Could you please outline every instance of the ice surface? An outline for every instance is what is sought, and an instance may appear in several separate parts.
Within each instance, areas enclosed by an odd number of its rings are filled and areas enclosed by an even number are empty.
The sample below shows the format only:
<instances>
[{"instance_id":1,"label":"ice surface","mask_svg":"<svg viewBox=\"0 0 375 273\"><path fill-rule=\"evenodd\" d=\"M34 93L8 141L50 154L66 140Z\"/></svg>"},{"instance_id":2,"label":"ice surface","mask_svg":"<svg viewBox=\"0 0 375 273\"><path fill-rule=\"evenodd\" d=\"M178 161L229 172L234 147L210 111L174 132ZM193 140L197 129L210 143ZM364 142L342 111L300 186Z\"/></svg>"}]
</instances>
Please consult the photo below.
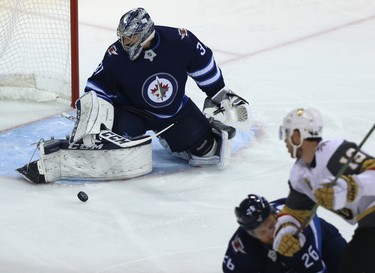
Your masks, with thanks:
<instances>
[{"instance_id":1,"label":"ice surface","mask_svg":"<svg viewBox=\"0 0 375 273\"><path fill-rule=\"evenodd\" d=\"M254 118L254 131L237 135L231 167L222 171L212 168L192 168L180 161L175 161L154 142L154 171L151 175L130 180L95 183L60 183L44 185L30 185L13 171L29 161L36 141L53 136L62 138L71 131L71 123L57 115L63 111L70 111L65 106L48 103L35 103L0 101L0 149L0 266L1 272L14 273L34 272L38 273L83 272L178 273L220 272L222 260L228 241L236 227L233 209L249 193L256 193L266 196L270 201L288 194L287 178L293 161L286 152L285 144L278 140L278 128L284 115L293 108L301 106L318 108L323 115L325 137L341 136L359 143L375 121L375 2L371 0L322 0L308 1L294 0L182 1L163 0L157 1L80 0L80 48L81 86L99 63L107 46L116 39L116 27L121 14L134 7L144 6L157 24L188 28L213 50L226 79L226 85L251 102ZM354 228L330 212L319 208L319 214L337 226L346 239L350 239ZM190 80L187 93L199 104L203 104L204 96ZM375 137L372 136L363 147L374 156ZM80 202L76 195L81 190L88 194L89 200L85 203Z\"/></svg>"}]
</instances>

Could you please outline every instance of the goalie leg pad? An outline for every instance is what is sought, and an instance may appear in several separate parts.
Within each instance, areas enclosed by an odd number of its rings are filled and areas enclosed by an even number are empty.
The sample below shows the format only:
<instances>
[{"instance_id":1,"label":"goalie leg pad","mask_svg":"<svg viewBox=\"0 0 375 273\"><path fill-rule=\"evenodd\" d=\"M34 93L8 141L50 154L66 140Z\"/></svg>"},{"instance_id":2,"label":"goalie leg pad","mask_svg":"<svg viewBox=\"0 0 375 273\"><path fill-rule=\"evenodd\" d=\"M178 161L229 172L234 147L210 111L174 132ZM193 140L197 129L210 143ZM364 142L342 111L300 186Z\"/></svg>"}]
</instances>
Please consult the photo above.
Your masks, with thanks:
<instances>
[{"instance_id":1,"label":"goalie leg pad","mask_svg":"<svg viewBox=\"0 0 375 273\"><path fill-rule=\"evenodd\" d=\"M214 119L210 119L210 125L211 123L213 133L217 135L218 145L218 150L216 153L219 157L220 159L217 165L219 169L224 169L229 165L232 148L232 141L236 134L236 129L230 126L225 125L221 122Z\"/></svg>"},{"instance_id":2,"label":"goalie leg pad","mask_svg":"<svg viewBox=\"0 0 375 273\"><path fill-rule=\"evenodd\" d=\"M212 127L212 131L215 136L215 142L213 146L215 152L212 156L210 151L205 155L199 156L195 155L190 152L183 152L183 157L187 159L189 161L189 165L193 166L214 165L216 164L219 169L225 169L229 165L232 147L232 141L235 136L236 131L234 127L227 126L220 122L211 118L210 123ZM182 157L180 152L178 156Z\"/></svg>"},{"instance_id":3,"label":"goalie leg pad","mask_svg":"<svg viewBox=\"0 0 375 273\"><path fill-rule=\"evenodd\" d=\"M200 156L194 155L189 151L176 152L172 152L167 142L163 138L159 138L159 141L162 146L169 152L174 156L185 160L188 161L189 165L196 167L202 166L205 165L213 165L218 164L220 160L219 156L215 155L211 156Z\"/></svg>"},{"instance_id":4,"label":"goalie leg pad","mask_svg":"<svg viewBox=\"0 0 375 273\"><path fill-rule=\"evenodd\" d=\"M39 160L38 160L31 162L20 168L16 169L16 171L20 173L25 179L31 183L37 184L42 183L46 183L44 175L39 172L39 169L38 164Z\"/></svg>"},{"instance_id":5,"label":"goalie leg pad","mask_svg":"<svg viewBox=\"0 0 375 273\"><path fill-rule=\"evenodd\" d=\"M32 181L27 175L21 173L25 178L34 183L53 182L60 180L108 180L127 179L136 177L150 173L152 170L152 147L150 141L134 147L113 149L106 149L107 143L100 144L94 147L89 148L83 145L76 147L68 144L67 141L61 140L60 147L56 149L56 140L41 143L39 147L41 156L37 163L38 174L32 177L43 177L44 181L40 179ZM19 169L24 169L25 167Z\"/></svg>"}]
</instances>

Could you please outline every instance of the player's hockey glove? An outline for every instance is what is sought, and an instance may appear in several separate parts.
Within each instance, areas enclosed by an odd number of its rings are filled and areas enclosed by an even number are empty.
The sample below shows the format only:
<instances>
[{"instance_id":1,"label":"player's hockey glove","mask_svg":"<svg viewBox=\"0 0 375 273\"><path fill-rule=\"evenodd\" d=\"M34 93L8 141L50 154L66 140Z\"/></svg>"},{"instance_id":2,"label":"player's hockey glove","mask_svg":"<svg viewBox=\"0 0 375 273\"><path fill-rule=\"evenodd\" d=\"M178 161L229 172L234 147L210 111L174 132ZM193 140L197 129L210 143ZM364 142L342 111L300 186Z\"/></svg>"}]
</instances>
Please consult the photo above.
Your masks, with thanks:
<instances>
[{"instance_id":1,"label":"player's hockey glove","mask_svg":"<svg viewBox=\"0 0 375 273\"><path fill-rule=\"evenodd\" d=\"M303 246L305 244L306 238L301 232L297 235L295 235L300 225L300 223L297 219L290 215L280 215L277 220L277 223L275 227L275 236L273 245L273 249L282 255L290 257L294 256Z\"/></svg>"},{"instance_id":2,"label":"player's hockey glove","mask_svg":"<svg viewBox=\"0 0 375 273\"><path fill-rule=\"evenodd\" d=\"M359 188L356 182L352 176L341 176L334 185L332 183L335 177L332 177L321 182L318 189L314 193L318 204L328 209L332 209L337 210L345 207L347 202L353 202L358 195Z\"/></svg>"},{"instance_id":3,"label":"player's hockey glove","mask_svg":"<svg viewBox=\"0 0 375 273\"><path fill-rule=\"evenodd\" d=\"M251 114L249 104L245 99L239 96L229 89L224 88L221 90L211 98L207 97L204 102L203 113L208 117L212 117L215 119L220 121L228 126L232 126L236 128L244 131L248 131L251 126Z\"/></svg>"}]
</instances>

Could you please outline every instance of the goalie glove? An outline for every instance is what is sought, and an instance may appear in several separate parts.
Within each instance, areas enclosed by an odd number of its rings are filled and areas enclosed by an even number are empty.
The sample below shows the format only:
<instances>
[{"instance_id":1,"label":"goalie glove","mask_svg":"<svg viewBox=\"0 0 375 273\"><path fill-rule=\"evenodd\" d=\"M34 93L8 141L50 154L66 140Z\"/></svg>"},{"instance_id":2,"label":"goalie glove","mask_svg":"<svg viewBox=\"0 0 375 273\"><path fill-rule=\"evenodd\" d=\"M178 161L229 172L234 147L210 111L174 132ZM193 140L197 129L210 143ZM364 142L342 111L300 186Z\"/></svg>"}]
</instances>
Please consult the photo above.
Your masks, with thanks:
<instances>
[{"instance_id":1,"label":"goalie glove","mask_svg":"<svg viewBox=\"0 0 375 273\"><path fill-rule=\"evenodd\" d=\"M306 240L305 236L301 232L295 235L300 225L299 221L291 215L282 215L278 217L276 226L275 227L275 235L273 245L273 249L282 255L290 257L294 256L304 245Z\"/></svg>"},{"instance_id":2,"label":"goalie glove","mask_svg":"<svg viewBox=\"0 0 375 273\"><path fill-rule=\"evenodd\" d=\"M251 126L251 116L249 104L246 100L236 94L232 91L224 88L211 98L207 97L204 102L203 113L208 117L212 117L215 119L220 121L226 125L231 126L243 131L248 131Z\"/></svg>"},{"instance_id":3,"label":"goalie glove","mask_svg":"<svg viewBox=\"0 0 375 273\"><path fill-rule=\"evenodd\" d=\"M341 178L337 179L336 183L332 184L334 178L327 179L320 183L319 187L314 193L318 204L328 209L338 210L344 207L347 202L353 202L356 198L358 196L359 188L356 182L352 176L342 176Z\"/></svg>"},{"instance_id":4,"label":"goalie glove","mask_svg":"<svg viewBox=\"0 0 375 273\"><path fill-rule=\"evenodd\" d=\"M108 102L103 99L97 97L96 93L93 91L88 91L76 101L77 116L75 124L69 140L70 143L76 143L81 140L88 148L96 144L98 134L100 133L103 127L111 130L113 125L114 115L114 109L112 105Z\"/></svg>"}]
</instances>

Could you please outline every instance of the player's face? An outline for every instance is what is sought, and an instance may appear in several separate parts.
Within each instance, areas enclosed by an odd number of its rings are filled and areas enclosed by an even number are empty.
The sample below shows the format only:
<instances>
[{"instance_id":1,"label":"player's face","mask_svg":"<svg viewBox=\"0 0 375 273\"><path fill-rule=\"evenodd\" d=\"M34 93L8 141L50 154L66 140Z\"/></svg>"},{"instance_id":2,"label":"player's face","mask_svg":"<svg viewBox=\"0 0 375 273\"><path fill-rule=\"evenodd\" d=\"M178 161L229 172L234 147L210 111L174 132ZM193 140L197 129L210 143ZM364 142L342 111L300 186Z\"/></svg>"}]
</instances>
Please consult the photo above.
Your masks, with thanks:
<instances>
[{"instance_id":1,"label":"player's face","mask_svg":"<svg viewBox=\"0 0 375 273\"><path fill-rule=\"evenodd\" d=\"M264 220L262 224L252 231L252 235L258 239L263 243L268 245L272 245L273 244L274 236L274 232L276 223L276 219L275 215L271 214L270 214L266 220Z\"/></svg>"},{"instance_id":2,"label":"player's face","mask_svg":"<svg viewBox=\"0 0 375 273\"><path fill-rule=\"evenodd\" d=\"M123 36L121 37L122 41L123 46L129 48L133 45L139 42L140 38L140 35L138 34L136 34L129 37L125 36Z\"/></svg>"},{"instance_id":3,"label":"player's face","mask_svg":"<svg viewBox=\"0 0 375 273\"><path fill-rule=\"evenodd\" d=\"M293 152L294 146L295 146L299 145L301 140L299 131L295 129L291 136L287 131L285 134L285 141L288 152L291 156L293 159ZM301 158L302 154L302 150L300 146L298 149L297 147L296 157L297 159Z\"/></svg>"}]
</instances>

